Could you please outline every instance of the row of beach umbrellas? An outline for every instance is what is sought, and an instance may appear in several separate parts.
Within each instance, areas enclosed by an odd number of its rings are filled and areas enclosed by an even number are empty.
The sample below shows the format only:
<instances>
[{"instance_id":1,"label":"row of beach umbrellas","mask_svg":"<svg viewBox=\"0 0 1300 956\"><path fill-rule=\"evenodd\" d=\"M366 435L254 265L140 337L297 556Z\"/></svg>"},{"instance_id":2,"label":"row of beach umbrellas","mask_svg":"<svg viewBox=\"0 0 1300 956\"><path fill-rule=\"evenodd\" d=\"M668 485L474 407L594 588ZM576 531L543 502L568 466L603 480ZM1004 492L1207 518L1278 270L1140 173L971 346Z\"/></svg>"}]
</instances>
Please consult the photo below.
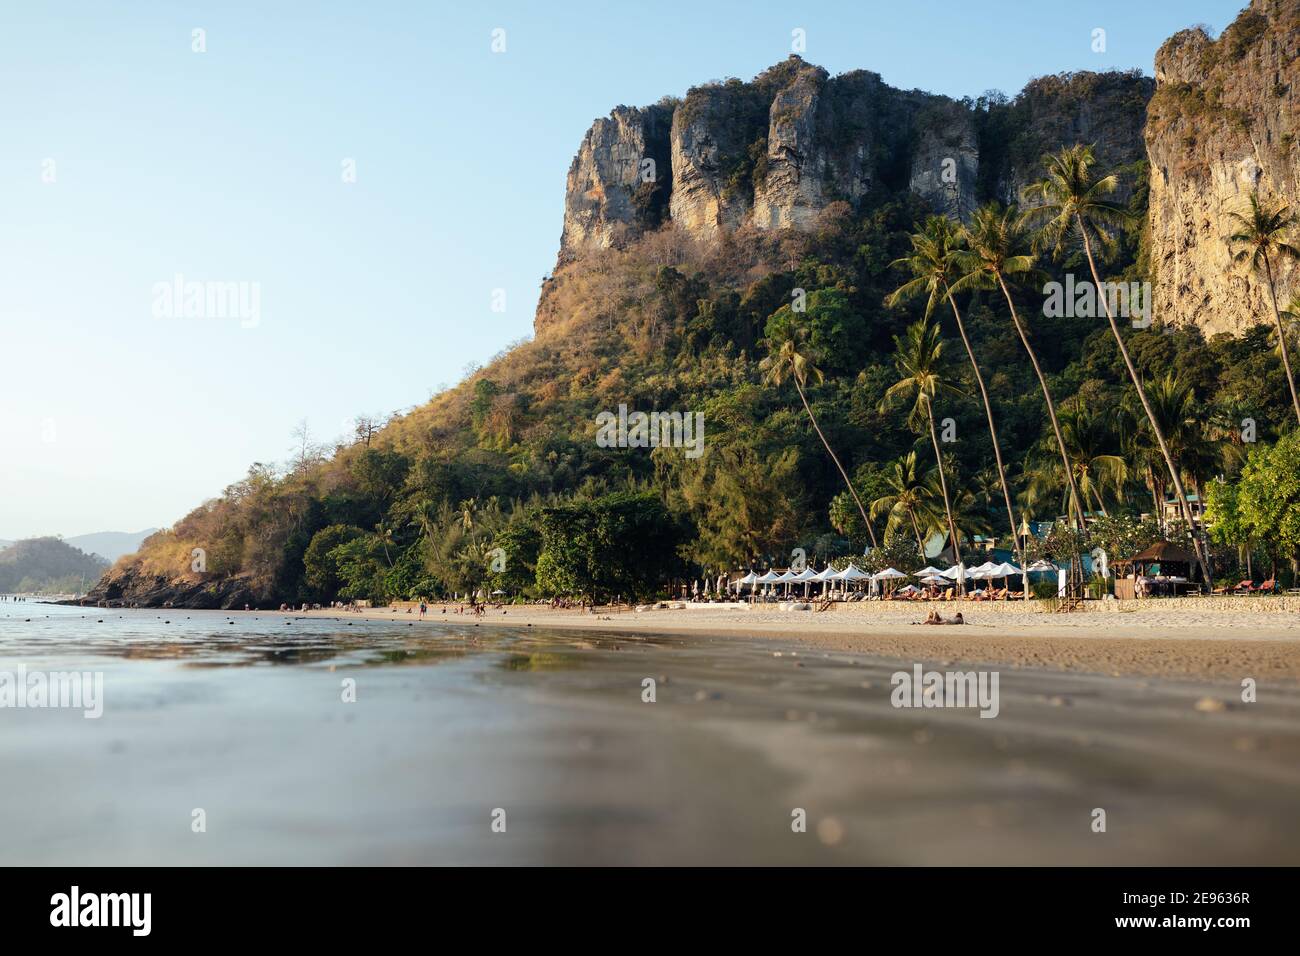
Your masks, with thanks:
<instances>
[{"instance_id":1,"label":"row of beach umbrellas","mask_svg":"<svg viewBox=\"0 0 1300 956\"><path fill-rule=\"evenodd\" d=\"M1057 571L1057 566L1048 561L1039 560L1022 569L1009 562L996 563L991 561L967 569L962 563L944 570L929 565L909 575L892 567L887 568L873 574L862 570L851 563L839 572L829 566L819 572L811 568L805 568L797 572L792 569L782 572L770 570L761 575L752 571L731 584L738 590L745 585L752 586L820 582L845 584L864 580L877 583L914 577L927 584L963 583L967 580L991 580L1038 572Z\"/></svg>"}]
</instances>

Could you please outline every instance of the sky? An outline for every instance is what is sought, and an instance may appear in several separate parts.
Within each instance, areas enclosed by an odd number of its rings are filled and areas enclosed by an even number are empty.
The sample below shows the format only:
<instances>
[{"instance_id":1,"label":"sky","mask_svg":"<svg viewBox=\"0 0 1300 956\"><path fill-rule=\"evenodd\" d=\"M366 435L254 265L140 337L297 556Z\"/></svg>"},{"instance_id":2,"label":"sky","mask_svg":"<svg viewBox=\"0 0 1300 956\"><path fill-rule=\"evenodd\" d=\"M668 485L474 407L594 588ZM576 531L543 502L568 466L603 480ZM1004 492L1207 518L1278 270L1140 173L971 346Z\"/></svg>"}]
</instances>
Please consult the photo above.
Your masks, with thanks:
<instances>
[{"instance_id":1,"label":"sky","mask_svg":"<svg viewBox=\"0 0 1300 956\"><path fill-rule=\"evenodd\" d=\"M300 420L324 443L338 437L357 414L385 414L421 403L530 331L539 288L559 249L566 170L588 126L618 104L645 105L709 80L752 76L790 54L794 29L805 31L805 58L835 73L862 68L879 72L888 84L961 97L996 88L1013 95L1032 77L1066 70L1151 69L1155 49L1175 31L1202 22L1217 33L1235 17L1243 0L1043 2L675 2L243 2L9 0L0 7L0 539L168 526L245 474L251 462L285 462ZM228 284L237 295L209 316L168 291L180 283ZM1105 52L1094 51L1097 28L1105 30Z\"/></svg>"}]
</instances>

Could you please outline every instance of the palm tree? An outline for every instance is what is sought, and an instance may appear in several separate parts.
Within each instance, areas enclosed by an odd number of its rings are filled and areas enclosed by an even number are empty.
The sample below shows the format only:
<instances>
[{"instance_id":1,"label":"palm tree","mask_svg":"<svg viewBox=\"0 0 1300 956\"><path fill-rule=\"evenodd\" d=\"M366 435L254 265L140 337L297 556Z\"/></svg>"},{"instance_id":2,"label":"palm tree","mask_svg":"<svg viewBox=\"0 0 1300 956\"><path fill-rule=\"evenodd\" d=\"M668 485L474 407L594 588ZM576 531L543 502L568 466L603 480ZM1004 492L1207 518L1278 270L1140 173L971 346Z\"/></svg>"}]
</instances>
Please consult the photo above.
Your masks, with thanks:
<instances>
[{"instance_id":1,"label":"palm tree","mask_svg":"<svg viewBox=\"0 0 1300 956\"><path fill-rule=\"evenodd\" d=\"M914 399L908 418L909 425L917 427L927 423L936 459L948 528L957 564L962 562L959 539L954 521L942 454L935 425L933 402L938 393L961 394L958 390L943 379L942 342L938 326L931 323L928 318L922 318L908 327L904 337L894 336L896 349L895 366L899 379L887 389L879 405L883 412L900 399Z\"/></svg>"},{"instance_id":2,"label":"palm tree","mask_svg":"<svg viewBox=\"0 0 1300 956\"><path fill-rule=\"evenodd\" d=\"M819 426L806 397L804 386L809 378L819 383L823 378L821 371L813 363L804 347L807 335L806 328L794 324L772 344L776 347L760 362L764 383L778 388L788 378L793 381L802 403L812 425L842 477L857 506L874 549L878 544L871 522L857 492L842 465Z\"/></svg>"},{"instance_id":3,"label":"palm tree","mask_svg":"<svg viewBox=\"0 0 1300 956\"><path fill-rule=\"evenodd\" d=\"M1104 250L1114 247L1115 233L1129 218L1127 211L1107 198L1117 190L1120 181L1114 173L1097 179L1094 174L1095 156L1092 146L1079 144L1045 156L1046 176L1024 189L1025 200L1037 204L1026 213L1028 218L1043 222L1037 240L1040 247L1051 247L1057 254L1074 236L1081 240L1098 298L1101 302L1131 380L1146 413L1172 481L1189 530L1194 531L1196 527L1178 468L1152 412L1143 386L1120 331L1108 297L1104 294L1093 251L1094 241ZM1203 540L1194 533L1193 538L1198 560L1207 584L1212 580Z\"/></svg>"},{"instance_id":4,"label":"palm tree","mask_svg":"<svg viewBox=\"0 0 1300 956\"><path fill-rule=\"evenodd\" d=\"M962 276L950 285L949 295L971 289L1000 289L1009 307L1012 321L1029 356L1042 390L1071 493L1071 500L1080 529L1085 525L1082 507L1049 388L1036 355L1030 343L1013 301L1008 280L1037 275L1034 265L1035 257L1028 245L1014 208L1003 209L995 204L989 204L977 210L963 231L967 249L956 251L953 258L954 266Z\"/></svg>"},{"instance_id":5,"label":"palm tree","mask_svg":"<svg viewBox=\"0 0 1300 956\"><path fill-rule=\"evenodd\" d=\"M1235 262L1247 264L1250 270L1257 271L1262 267L1268 286L1282 361L1298 421L1300 421L1300 402L1290 364L1283 325L1277 301L1273 260L1300 259L1300 249L1286 241L1286 233L1300 222L1300 218L1283 202L1275 208L1267 208L1261 204L1256 190L1249 197L1247 207L1242 211L1231 211L1227 214L1236 222L1236 230L1228 239L1230 247L1235 247L1232 258Z\"/></svg>"},{"instance_id":6,"label":"palm tree","mask_svg":"<svg viewBox=\"0 0 1300 956\"><path fill-rule=\"evenodd\" d=\"M1093 508L1103 516L1108 516L1104 498L1108 488L1118 498L1122 496L1128 473L1126 459L1111 452L1118 441L1107 419L1094 413L1090 406L1077 397L1062 405L1059 413L1061 425L1075 480L1086 507ZM1057 464L1045 463L1030 470L1026 498L1032 504L1041 498L1043 494L1065 486Z\"/></svg>"},{"instance_id":7,"label":"palm tree","mask_svg":"<svg viewBox=\"0 0 1300 956\"><path fill-rule=\"evenodd\" d=\"M1215 428L1196 399L1192 385L1172 371L1153 382L1148 390L1156 419L1167 438L1171 450L1179 462L1183 476L1190 482L1200 501L1204 503L1203 489L1205 481L1225 460L1225 442L1214 434Z\"/></svg>"},{"instance_id":8,"label":"palm tree","mask_svg":"<svg viewBox=\"0 0 1300 956\"><path fill-rule=\"evenodd\" d=\"M961 245L961 230L949 217L936 215L926 219L921 232L911 235L912 251L910 255L895 260L890 267L906 267L915 277L898 288L888 297L887 304L891 307L924 295L926 299L924 316L930 318L939 300L948 300L982 398L996 463L996 471L1007 513L1012 545L1023 565L1023 555L1017 535L1017 527L991 405L982 372L968 337L962 315L951 293L950 284L954 277L954 255Z\"/></svg>"},{"instance_id":9,"label":"palm tree","mask_svg":"<svg viewBox=\"0 0 1300 956\"><path fill-rule=\"evenodd\" d=\"M921 558L926 558L922 529L929 533L937 523L937 512L933 504L935 492L933 481L920 474L916 451L911 451L892 464L892 468L884 474L884 483L887 493L872 501L870 506L872 517L887 513L886 535L893 534L905 521L910 526L915 538Z\"/></svg>"},{"instance_id":10,"label":"palm tree","mask_svg":"<svg viewBox=\"0 0 1300 956\"><path fill-rule=\"evenodd\" d=\"M1120 436L1120 444L1129 467L1129 476L1141 475L1144 485L1151 495L1153 513L1163 532L1164 526L1164 505L1169 479L1168 471L1149 434L1150 428L1144 412L1140 407L1134 408L1127 396L1118 411L1117 419Z\"/></svg>"}]
</instances>

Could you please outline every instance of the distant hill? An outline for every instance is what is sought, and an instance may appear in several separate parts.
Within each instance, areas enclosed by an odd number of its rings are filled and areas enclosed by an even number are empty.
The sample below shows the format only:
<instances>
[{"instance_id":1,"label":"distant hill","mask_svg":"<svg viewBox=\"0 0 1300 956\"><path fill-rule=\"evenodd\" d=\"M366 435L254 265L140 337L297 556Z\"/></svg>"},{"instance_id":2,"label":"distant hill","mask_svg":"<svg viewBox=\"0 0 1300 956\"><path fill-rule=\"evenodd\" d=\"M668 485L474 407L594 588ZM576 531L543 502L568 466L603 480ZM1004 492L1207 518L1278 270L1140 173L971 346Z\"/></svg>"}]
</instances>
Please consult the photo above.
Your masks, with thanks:
<instances>
[{"instance_id":1,"label":"distant hill","mask_svg":"<svg viewBox=\"0 0 1300 956\"><path fill-rule=\"evenodd\" d=\"M124 555L136 552L144 540L159 529L151 528L136 532L125 532L107 531L69 537L62 539L67 543L89 554L99 555L111 563Z\"/></svg>"},{"instance_id":2,"label":"distant hill","mask_svg":"<svg viewBox=\"0 0 1300 956\"><path fill-rule=\"evenodd\" d=\"M18 541L0 550L0 592L82 593L94 583L108 566L109 562L96 555L88 554L55 537L46 537Z\"/></svg>"}]
</instances>

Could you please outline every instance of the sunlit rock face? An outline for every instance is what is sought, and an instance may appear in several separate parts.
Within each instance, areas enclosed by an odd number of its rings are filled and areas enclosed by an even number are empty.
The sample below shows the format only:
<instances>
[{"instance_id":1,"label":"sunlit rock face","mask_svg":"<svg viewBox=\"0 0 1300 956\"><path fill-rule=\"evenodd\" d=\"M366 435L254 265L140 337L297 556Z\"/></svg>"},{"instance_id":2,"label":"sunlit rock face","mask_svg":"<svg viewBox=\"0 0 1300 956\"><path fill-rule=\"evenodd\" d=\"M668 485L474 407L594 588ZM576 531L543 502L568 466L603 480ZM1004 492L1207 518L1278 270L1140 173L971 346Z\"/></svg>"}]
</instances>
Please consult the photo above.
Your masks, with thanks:
<instances>
[{"instance_id":1,"label":"sunlit rock face","mask_svg":"<svg viewBox=\"0 0 1300 956\"><path fill-rule=\"evenodd\" d=\"M1145 135L1150 165L1150 247L1155 317L1177 324L1196 324L1208 335L1223 331L1235 334L1256 323L1271 320L1272 309L1265 281L1233 264L1227 238L1236 227L1228 212L1239 208L1253 190L1272 203L1285 202L1300 211L1300 155L1297 151L1297 87L1300 83L1300 0L1256 0L1214 41L1199 29L1179 32L1159 49L1155 62L1157 92L1151 103ZM1275 263L1279 293L1300 290L1294 263Z\"/></svg>"},{"instance_id":2,"label":"sunlit rock face","mask_svg":"<svg viewBox=\"0 0 1300 956\"><path fill-rule=\"evenodd\" d=\"M672 110L658 105L641 109L618 106L608 117L594 121L570 166L566 186L562 250L604 249L659 223L654 218L662 219L663 198L671 191L671 166L668 147Z\"/></svg>"},{"instance_id":3,"label":"sunlit rock face","mask_svg":"<svg viewBox=\"0 0 1300 956\"><path fill-rule=\"evenodd\" d=\"M810 231L833 203L858 208L870 199L898 199L910 193L932 209L963 220L983 201L1021 202L1023 188L1041 175L1043 154L1078 142L1093 145L1101 167L1121 175L1120 202L1149 193L1148 246L1155 319L1233 334L1272 315L1264 282L1233 265L1227 238L1233 227L1227 214L1255 189L1269 202L1288 202L1300 211L1300 156L1297 152L1297 82L1300 78L1300 0L1255 0L1216 41L1197 28L1173 35L1156 53L1154 81L1139 72L1071 73L1035 78L1014 98L996 95L973 101L893 88L867 70L833 76L793 55L750 80L712 81L648 108L619 107L589 129L569 170L560 263L621 245L667 225L694 240L711 242L739 229ZM1277 285L1284 296L1297 284L1294 264L1279 263Z\"/></svg>"},{"instance_id":4,"label":"sunlit rock face","mask_svg":"<svg viewBox=\"0 0 1300 956\"><path fill-rule=\"evenodd\" d=\"M620 245L668 222L695 239L710 240L740 228L811 230L829 205L842 202L856 208L873 192L883 198L910 190L936 210L964 220L983 199L1015 200L1021 188L1039 174L1042 152L1075 141L1095 142L1103 161L1128 165L1142 157L1141 128L1153 81L1135 74L1066 74L1034 80L1016 99L974 102L890 87L875 73L859 70L836 76L793 55L747 82L734 79L693 87L684 98L641 109L620 106L589 129L569 170L560 263L584 253Z\"/></svg>"}]
</instances>

